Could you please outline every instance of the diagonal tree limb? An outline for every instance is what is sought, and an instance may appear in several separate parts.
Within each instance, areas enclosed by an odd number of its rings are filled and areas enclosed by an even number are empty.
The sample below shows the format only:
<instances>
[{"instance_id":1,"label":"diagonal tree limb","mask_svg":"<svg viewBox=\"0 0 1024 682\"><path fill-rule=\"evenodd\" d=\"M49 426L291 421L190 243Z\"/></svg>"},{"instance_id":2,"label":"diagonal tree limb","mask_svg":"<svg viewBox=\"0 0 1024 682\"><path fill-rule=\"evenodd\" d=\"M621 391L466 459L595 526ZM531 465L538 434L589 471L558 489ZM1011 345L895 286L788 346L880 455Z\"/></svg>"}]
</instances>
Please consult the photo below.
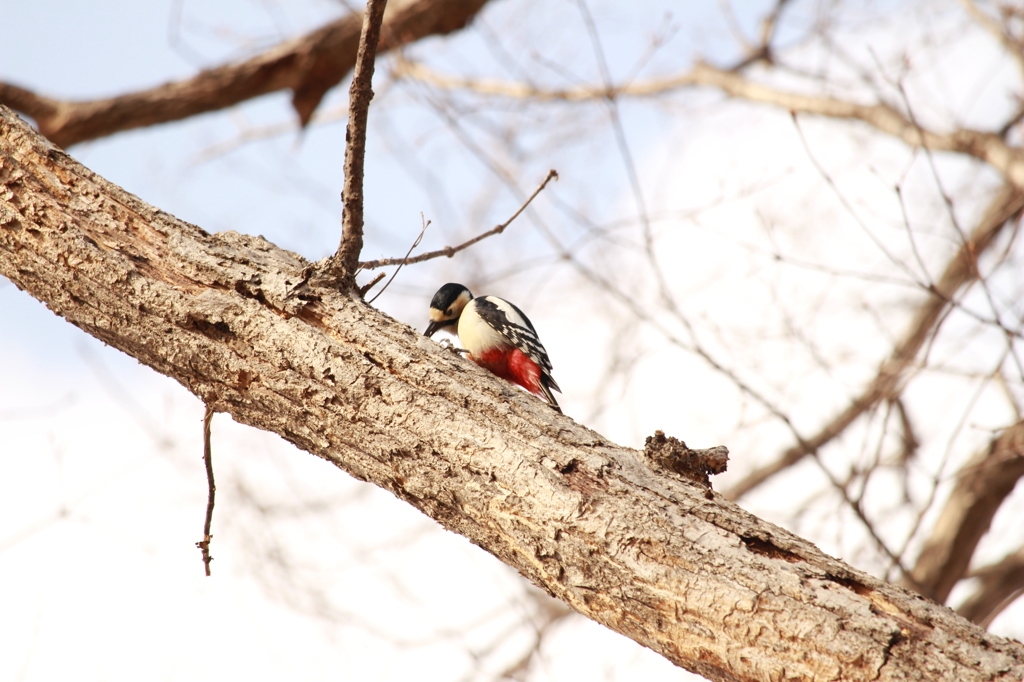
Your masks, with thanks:
<instances>
[{"instance_id":1,"label":"diagonal tree limb","mask_svg":"<svg viewBox=\"0 0 1024 682\"><path fill-rule=\"evenodd\" d=\"M386 489L489 552L580 613L655 650L674 663L716 681L783 679L903 680L921 678L967 682L1019 680L1024 674L1024 645L994 636L930 601L853 569L786 531L754 517L708 489L649 463L641 453L617 446L465 360L445 352L411 328L334 289L315 289L298 302L288 296L308 262L259 238L228 232L212 235L157 210L76 163L0 107L0 273L77 326L174 380L239 421L274 433L354 475Z\"/></svg>"},{"instance_id":2,"label":"diagonal tree limb","mask_svg":"<svg viewBox=\"0 0 1024 682\"><path fill-rule=\"evenodd\" d=\"M994 440L988 448L975 454L960 470L954 487L910 574L917 590L940 603L944 603L955 585L966 573L977 546L1003 502L1024 475L1024 421L1007 429Z\"/></svg>"},{"instance_id":3,"label":"diagonal tree limb","mask_svg":"<svg viewBox=\"0 0 1024 682\"><path fill-rule=\"evenodd\" d=\"M979 582L978 588L957 610L958 614L986 628L1001 611L1024 593L1024 549L1020 549L996 563L971 572L970 577L976 578Z\"/></svg>"},{"instance_id":4,"label":"diagonal tree limb","mask_svg":"<svg viewBox=\"0 0 1024 682\"><path fill-rule=\"evenodd\" d=\"M894 347L888 358L881 365L875 377L867 386L845 409L830 420L813 436L790 447L778 459L751 472L724 493L731 499L737 499L776 474L818 450L840 434L858 418L881 401L894 399L899 395L900 385L906 372L927 340L933 333L958 291L978 279L977 260L993 243L1002 230L1016 221L1024 207L1024 193L1007 183L998 191L968 238L949 262L939 280L932 286L928 296L917 309L903 337Z\"/></svg>"},{"instance_id":5,"label":"diagonal tree limb","mask_svg":"<svg viewBox=\"0 0 1024 682\"><path fill-rule=\"evenodd\" d=\"M351 14L301 37L285 42L249 59L203 71L188 79L169 83L150 89L106 99L89 101L67 101L46 97L10 83L0 83L0 102L34 119L41 133L58 145L66 148L78 143L133 129L180 120L200 114L223 109L266 94L287 89L293 92L292 102L303 127L307 124L326 92L337 84L354 67L362 20L362 14ZM485 4L487 0L395 0L384 19L383 36L378 50L385 52L432 35L444 35L465 27Z\"/></svg>"}]
</instances>

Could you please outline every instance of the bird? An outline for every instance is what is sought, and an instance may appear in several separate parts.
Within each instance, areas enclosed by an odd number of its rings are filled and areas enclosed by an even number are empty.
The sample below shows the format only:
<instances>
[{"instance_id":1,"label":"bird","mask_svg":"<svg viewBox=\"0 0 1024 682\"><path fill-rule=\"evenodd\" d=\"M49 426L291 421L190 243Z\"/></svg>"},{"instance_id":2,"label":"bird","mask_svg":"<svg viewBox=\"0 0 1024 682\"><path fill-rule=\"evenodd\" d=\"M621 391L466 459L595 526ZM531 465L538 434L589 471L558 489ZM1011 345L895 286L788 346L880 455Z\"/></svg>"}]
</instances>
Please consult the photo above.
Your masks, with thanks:
<instances>
[{"instance_id":1,"label":"bird","mask_svg":"<svg viewBox=\"0 0 1024 682\"><path fill-rule=\"evenodd\" d=\"M431 321L424 334L428 338L441 329L456 334L468 357L478 365L544 399L555 411L562 412L551 391L561 391L551 374L552 365L532 323L517 306L499 297L488 295L475 298L466 286L456 283L447 283L436 292L430 303L429 315Z\"/></svg>"}]
</instances>

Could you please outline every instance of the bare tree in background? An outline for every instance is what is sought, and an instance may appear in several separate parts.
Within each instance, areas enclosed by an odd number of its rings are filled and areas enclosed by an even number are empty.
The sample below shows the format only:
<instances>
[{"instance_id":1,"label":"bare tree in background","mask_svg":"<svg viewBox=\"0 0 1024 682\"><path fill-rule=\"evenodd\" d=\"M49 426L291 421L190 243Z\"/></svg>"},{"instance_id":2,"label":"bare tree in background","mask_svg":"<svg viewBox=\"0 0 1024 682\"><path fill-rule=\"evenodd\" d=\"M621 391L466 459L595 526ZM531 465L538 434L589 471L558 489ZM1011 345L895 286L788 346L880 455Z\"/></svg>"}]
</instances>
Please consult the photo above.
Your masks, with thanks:
<instances>
[{"instance_id":1,"label":"bare tree in background","mask_svg":"<svg viewBox=\"0 0 1024 682\"><path fill-rule=\"evenodd\" d=\"M766 487L783 496L793 469L810 461L823 485L788 510L793 524L830 506L853 525L851 546L865 564L943 603L960 580L976 586L961 609L977 622L988 623L1024 589L1005 580L1018 569L1018 547L1006 546L1007 558L990 567L970 566L980 542L1024 471L1021 447L1021 284L1015 238L1024 201L1024 155L1019 145L1022 32L1020 9L1009 4L964 2L959 4L923 3L876 15L858 3L830 6L780 2L764 14L756 32L745 31L725 7L737 41L733 61L702 60L685 70L615 80L608 73L601 42L584 5L580 13L597 65L597 81L556 85L446 73L412 61L399 61L395 72L432 88L440 103L454 111L464 98L552 110L589 108L609 120L604 144L614 149L632 186L633 213L616 224L576 207L562 212L595 241L608 246L581 250L558 245L587 287L595 285L619 306L613 325L650 331L648 343L627 342L634 352L674 352L699 358L740 395L751 449L780 441L777 455L735 474L726 493L736 500ZM754 177L737 173L749 186L733 199L760 209L761 240L743 235L746 258L720 278L748 278L742 268L765 269L734 290L768 299L763 317L724 324L721 312L695 309L679 290L677 271L700 259L674 231L713 224L722 198L694 207L681 221L648 197L663 188L642 184L624 132L625 107L686 108L688 98L733 122L762 115L746 102L780 114L774 125L807 160L802 205L779 207L762 198L784 183L782 168L756 186ZM944 93L946 100L928 99L928 79L943 77L943 51L991 49L1018 78L953 81L972 94ZM871 50L854 55L845 44L862 32L893 31L907 23L914 28L887 53ZM891 345L867 353L832 337L867 321ZM833 398L793 390L793 369L832 383ZM936 423L930 390L936 381L960 397ZM838 135L857 147L857 155L836 165L826 139ZM831 221L810 224L798 215L808 206L828 214ZM858 186L855 167L869 167L877 188ZM970 101L989 87L999 107ZM823 293L800 300L791 295L800 286ZM850 231L870 244L868 249L850 245ZM614 392L619 385L604 374L600 387ZM493 160L505 179L518 172ZM862 378L853 383L837 376L851 370ZM572 134L553 126L548 140ZM730 99L706 102L709 89ZM624 243L635 249L634 259L620 255ZM608 267L607 250L620 262ZM755 164L764 159L750 148ZM984 119L968 126L965 117Z\"/></svg>"},{"instance_id":2,"label":"bare tree in background","mask_svg":"<svg viewBox=\"0 0 1024 682\"><path fill-rule=\"evenodd\" d=\"M530 232L502 237L539 256L509 259L509 245L483 242L447 272L482 291L497 284L534 295L557 293L563 306L589 315L577 328L594 340L593 385L568 394L589 410L587 424L613 424L647 408L644 392L702 390L672 406L678 422L658 425L684 438L713 410L718 420L713 436L735 453L724 493L885 580L899 582L987 627L1024 592L1024 544L1013 520L1022 507L1014 486L1024 471L1024 359L1020 356L1024 290L1017 233L1024 196L1024 159L1018 125L1024 113L1024 16L1013 4L963 1L876 7L868 3L776 2L754 22L723 2L718 26L729 34L693 61L672 48L690 17L645 16L647 40L625 47L617 41L615 8L583 2L510 8L513 4L407 2L384 28L381 50L393 50L384 107L414 104L434 113L453 149L487 171L469 199L422 166L412 170L448 204L468 203L481 217L451 242L475 234L494 196L526 197L553 149L581 170L557 166L564 179L558 195L532 209ZM43 97L24 86L0 85L0 101L34 118L42 131L63 145L228 106L277 89L291 88L300 122L316 126L319 100L348 70L338 34L354 23L344 20L239 64L212 69L184 82L94 103L74 104ZM422 37L451 31L472 20L494 56L489 70L470 64L461 72L420 45L396 51ZM501 674L525 678L547 635L570 611L525 591L523 617L508 627L535 632ZM330 600L286 569L273 584L319 616L340 617ZM419 162L384 111L378 130L412 164ZM954 68L956 59L983 51L996 67L965 74ZM266 548L284 569L291 561L286 542ZM255 501L252 507L269 518L289 510ZM695 129L711 136L718 155L700 148ZM508 632L475 649L484 660ZM249 130L235 144L281 131ZM731 186L709 186L707 177L732 176ZM239 498L259 495L238 481ZM531 17L505 27L510 14Z\"/></svg>"}]
</instances>

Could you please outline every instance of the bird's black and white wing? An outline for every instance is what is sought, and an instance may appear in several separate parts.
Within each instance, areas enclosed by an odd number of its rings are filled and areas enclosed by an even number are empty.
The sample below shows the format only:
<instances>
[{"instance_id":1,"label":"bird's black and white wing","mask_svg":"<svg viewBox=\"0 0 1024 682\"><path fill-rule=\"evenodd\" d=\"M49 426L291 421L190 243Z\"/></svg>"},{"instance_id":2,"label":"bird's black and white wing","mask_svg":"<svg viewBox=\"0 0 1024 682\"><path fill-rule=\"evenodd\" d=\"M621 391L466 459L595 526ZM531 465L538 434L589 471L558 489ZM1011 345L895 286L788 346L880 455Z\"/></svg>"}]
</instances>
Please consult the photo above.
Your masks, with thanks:
<instances>
[{"instance_id":1,"label":"bird's black and white wing","mask_svg":"<svg viewBox=\"0 0 1024 682\"><path fill-rule=\"evenodd\" d=\"M484 296L474 300L474 311L495 332L537 364L541 371L543 385L557 391L562 392L550 374L553 368L546 350L541 342L533 325L524 313L516 306L510 302L494 296Z\"/></svg>"}]
</instances>

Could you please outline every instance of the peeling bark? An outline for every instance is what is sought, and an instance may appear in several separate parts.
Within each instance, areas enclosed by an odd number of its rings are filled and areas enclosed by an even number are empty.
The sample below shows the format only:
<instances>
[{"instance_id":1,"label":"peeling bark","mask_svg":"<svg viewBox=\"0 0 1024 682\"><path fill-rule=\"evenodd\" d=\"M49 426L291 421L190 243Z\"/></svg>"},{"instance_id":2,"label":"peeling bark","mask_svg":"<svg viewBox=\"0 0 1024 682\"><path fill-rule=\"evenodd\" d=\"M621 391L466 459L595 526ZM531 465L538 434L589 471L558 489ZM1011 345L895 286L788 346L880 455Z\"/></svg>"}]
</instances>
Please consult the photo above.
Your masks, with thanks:
<instances>
[{"instance_id":1,"label":"peeling bark","mask_svg":"<svg viewBox=\"0 0 1024 682\"><path fill-rule=\"evenodd\" d=\"M642 453L614 445L593 432L346 293L296 286L307 261L260 238L229 232L212 235L163 213L85 169L0 107L0 273L68 321L184 385L207 404L241 422L273 432L359 478L381 486L482 547L575 610L659 652L678 665L714 680L1019 680L1024 674L1024 646L989 634L933 602L862 573L676 473L647 465Z\"/></svg>"}]
</instances>

